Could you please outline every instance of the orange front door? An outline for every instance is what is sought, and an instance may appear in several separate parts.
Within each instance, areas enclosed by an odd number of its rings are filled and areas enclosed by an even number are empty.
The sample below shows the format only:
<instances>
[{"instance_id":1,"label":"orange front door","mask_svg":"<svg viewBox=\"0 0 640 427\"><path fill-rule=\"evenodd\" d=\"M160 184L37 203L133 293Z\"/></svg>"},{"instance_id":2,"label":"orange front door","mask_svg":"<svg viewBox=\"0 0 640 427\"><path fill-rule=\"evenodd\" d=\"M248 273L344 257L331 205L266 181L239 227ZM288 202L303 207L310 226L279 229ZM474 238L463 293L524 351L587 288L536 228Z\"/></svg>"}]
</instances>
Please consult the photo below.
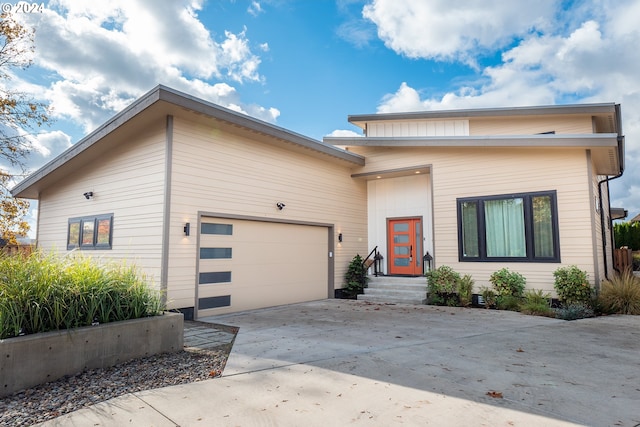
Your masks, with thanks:
<instances>
[{"instance_id":1,"label":"orange front door","mask_svg":"<svg viewBox=\"0 0 640 427\"><path fill-rule=\"evenodd\" d=\"M388 219L388 233L389 275L410 275L414 276L423 274L422 247L422 222L421 218L417 217L416 218Z\"/></svg>"}]
</instances>

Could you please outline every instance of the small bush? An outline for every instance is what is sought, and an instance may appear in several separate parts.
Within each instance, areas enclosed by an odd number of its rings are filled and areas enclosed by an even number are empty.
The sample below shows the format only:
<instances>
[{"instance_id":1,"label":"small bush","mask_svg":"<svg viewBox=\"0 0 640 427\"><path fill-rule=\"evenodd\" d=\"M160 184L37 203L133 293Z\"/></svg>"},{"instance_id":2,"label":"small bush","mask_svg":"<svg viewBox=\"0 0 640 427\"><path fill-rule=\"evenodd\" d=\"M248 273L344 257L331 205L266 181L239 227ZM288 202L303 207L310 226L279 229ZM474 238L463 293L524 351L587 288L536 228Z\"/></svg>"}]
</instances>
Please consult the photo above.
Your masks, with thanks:
<instances>
[{"instance_id":1,"label":"small bush","mask_svg":"<svg viewBox=\"0 0 640 427\"><path fill-rule=\"evenodd\" d=\"M585 318L594 317L594 313L593 309L584 303L572 303L560 308L553 309L555 313L557 318L565 320L575 320Z\"/></svg>"},{"instance_id":2,"label":"small bush","mask_svg":"<svg viewBox=\"0 0 640 427\"><path fill-rule=\"evenodd\" d=\"M550 306L551 297L549 293L545 293L541 290L527 290L524 295L524 299L520 307L520 311L524 314L546 316L553 314L553 312Z\"/></svg>"},{"instance_id":3,"label":"small bush","mask_svg":"<svg viewBox=\"0 0 640 427\"><path fill-rule=\"evenodd\" d=\"M486 308L488 309L496 306L497 299L497 295L493 289L486 287L481 287L480 290L480 294L482 297Z\"/></svg>"},{"instance_id":4,"label":"small bush","mask_svg":"<svg viewBox=\"0 0 640 427\"><path fill-rule=\"evenodd\" d=\"M458 284L458 293L461 306L466 307L471 305L473 292L474 281L470 275L464 275L460 280Z\"/></svg>"},{"instance_id":5,"label":"small bush","mask_svg":"<svg viewBox=\"0 0 640 427\"><path fill-rule=\"evenodd\" d=\"M358 254L351 261L345 274L345 288L348 294L352 296L363 293L364 288L367 287L368 278L367 275L367 269L364 265L362 257Z\"/></svg>"},{"instance_id":6,"label":"small bush","mask_svg":"<svg viewBox=\"0 0 640 427\"><path fill-rule=\"evenodd\" d=\"M621 274L615 275L612 279L603 281L598 301L602 302L603 310L607 312L621 314L640 315L640 278L637 277L628 269Z\"/></svg>"},{"instance_id":7,"label":"small bush","mask_svg":"<svg viewBox=\"0 0 640 427\"><path fill-rule=\"evenodd\" d=\"M510 295L498 295L496 299L496 307L500 310L519 311L521 303L521 298L516 296Z\"/></svg>"},{"instance_id":8,"label":"small bush","mask_svg":"<svg viewBox=\"0 0 640 427\"><path fill-rule=\"evenodd\" d=\"M461 279L460 273L455 272L450 266L443 265L434 270L429 271L426 275L428 283L428 292L431 294L450 294L458 292L458 285Z\"/></svg>"},{"instance_id":9,"label":"small bush","mask_svg":"<svg viewBox=\"0 0 640 427\"><path fill-rule=\"evenodd\" d=\"M526 283L526 279L519 273L509 271L506 267L493 273L490 277L490 281L499 296L509 296L522 297Z\"/></svg>"},{"instance_id":10,"label":"small bush","mask_svg":"<svg viewBox=\"0 0 640 427\"><path fill-rule=\"evenodd\" d=\"M563 305L580 304L589 305L593 296L593 289L588 282L587 272L580 270L577 266L573 265L568 267L561 267L555 270L553 274L555 278L554 287L559 298Z\"/></svg>"}]
</instances>

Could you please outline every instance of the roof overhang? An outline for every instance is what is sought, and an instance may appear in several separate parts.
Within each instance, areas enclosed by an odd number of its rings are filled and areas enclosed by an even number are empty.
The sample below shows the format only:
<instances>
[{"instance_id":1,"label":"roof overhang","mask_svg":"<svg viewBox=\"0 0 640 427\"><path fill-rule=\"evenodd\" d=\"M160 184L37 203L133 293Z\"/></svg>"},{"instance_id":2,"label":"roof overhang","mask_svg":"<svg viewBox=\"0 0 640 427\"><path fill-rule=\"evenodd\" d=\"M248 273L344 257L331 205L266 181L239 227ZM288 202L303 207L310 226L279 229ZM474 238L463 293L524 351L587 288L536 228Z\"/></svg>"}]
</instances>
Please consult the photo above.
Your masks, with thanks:
<instances>
[{"instance_id":1,"label":"roof overhang","mask_svg":"<svg viewBox=\"0 0 640 427\"><path fill-rule=\"evenodd\" d=\"M135 102L58 156L30 175L11 190L14 197L36 199L41 191L68 173L67 167L80 157L95 158L104 148L99 148L100 142L129 125L134 118L143 122L152 118L175 114L188 114L206 120L213 120L226 123L252 133L261 134L269 143L285 146L289 149L298 151L355 166L362 166L365 162L364 157L286 129L220 106L161 85L159 85L135 101Z\"/></svg>"},{"instance_id":2,"label":"roof overhang","mask_svg":"<svg viewBox=\"0 0 640 427\"><path fill-rule=\"evenodd\" d=\"M580 148L590 150L596 171L599 175L615 175L619 173L621 165L619 153L618 134L613 133L601 134L555 134L521 135L467 136L427 137L326 137L322 140L326 143L341 146L388 147L435 147L458 148L535 148L539 149Z\"/></svg>"},{"instance_id":3,"label":"roof overhang","mask_svg":"<svg viewBox=\"0 0 640 427\"><path fill-rule=\"evenodd\" d=\"M348 115L348 121L364 130L367 122L397 120L432 120L486 118L491 117L517 117L555 115L593 115L597 121L599 117L605 118L614 117L618 114L617 104L613 103L594 103L590 104L562 105L492 108L449 110L418 111L414 112L367 114L359 115Z\"/></svg>"}]
</instances>

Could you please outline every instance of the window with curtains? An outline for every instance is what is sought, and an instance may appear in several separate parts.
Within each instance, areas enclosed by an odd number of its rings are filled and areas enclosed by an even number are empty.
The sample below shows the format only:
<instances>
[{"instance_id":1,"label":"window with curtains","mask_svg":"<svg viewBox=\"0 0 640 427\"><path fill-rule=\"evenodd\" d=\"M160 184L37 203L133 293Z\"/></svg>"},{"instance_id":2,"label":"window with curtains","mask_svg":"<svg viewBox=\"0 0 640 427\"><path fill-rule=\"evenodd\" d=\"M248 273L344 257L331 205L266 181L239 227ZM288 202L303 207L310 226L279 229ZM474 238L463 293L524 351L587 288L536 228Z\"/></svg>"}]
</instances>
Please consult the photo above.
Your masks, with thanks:
<instances>
[{"instance_id":1,"label":"window with curtains","mask_svg":"<svg viewBox=\"0 0 640 427\"><path fill-rule=\"evenodd\" d=\"M459 254L460 261L505 261L538 262L560 262L556 198L556 191L529 193L457 199Z\"/></svg>"}]
</instances>

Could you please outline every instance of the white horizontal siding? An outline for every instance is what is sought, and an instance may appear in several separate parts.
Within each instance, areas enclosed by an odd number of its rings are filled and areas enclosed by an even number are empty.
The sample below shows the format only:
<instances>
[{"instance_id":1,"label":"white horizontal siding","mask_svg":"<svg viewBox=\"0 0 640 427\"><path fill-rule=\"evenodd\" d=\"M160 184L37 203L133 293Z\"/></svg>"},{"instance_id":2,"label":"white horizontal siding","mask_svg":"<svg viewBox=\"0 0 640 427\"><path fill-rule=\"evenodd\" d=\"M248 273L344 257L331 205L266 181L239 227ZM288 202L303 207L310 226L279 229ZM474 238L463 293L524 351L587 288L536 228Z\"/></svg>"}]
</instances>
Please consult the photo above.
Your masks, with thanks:
<instances>
[{"instance_id":1,"label":"white horizontal siding","mask_svg":"<svg viewBox=\"0 0 640 427\"><path fill-rule=\"evenodd\" d=\"M366 257L367 243L366 212L366 184L351 179L349 168L274 145L257 134L240 134L236 127L210 127L175 117L174 126L171 232L169 283L169 296L175 307L193 306L195 287L195 273L196 241L194 237L185 237L181 230L185 222L196 223L200 211L295 221L334 224L336 233L343 232L344 242L335 247L335 288L341 287L344 273L352 257L359 253ZM278 201L284 202L286 206L282 211L275 208Z\"/></svg>"},{"instance_id":2,"label":"white horizontal siding","mask_svg":"<svg viewBox=\"0 0 640 427\"><path fill-rule=\"evenodd\" d=\"M469 129L469 133L474 136L483 135L530 135L548 132L554 132L557 134L578 134L593 133L593 126L591 116L585 115L577 116L532 117L490 118L474 118L470 120Z\"/></svg>"},{"instance_id":3,"label":"white horizontal siding","mask_svg":"<svg viewBox=\"0 0 640 427\"><path fill-rule=\"evenodd\" d=\"M46 190L42 192L39 205L38 246L44 250L66 253L68 218L113 213L112 250L87 250L82 253L104 261L116 260L138 265L156 287L160 285L160 254L162 238L162 224L164 189L164 145L165 136L163 125L155 128L148 128L141 134L131 135L124 144L114 138L111 150L86 166L79 168ZM83 192L92 191L95 195L89 201L83 197Z\"/></svg>"},{"instance_id":4,"label":"white horizontal siding","mask_svg":"<svg viewBox=\"0 0 640 427\"><path fill-rule=\"evenodd\" d=\"M592 280L594 275L592 229L590 210L593 206L590 194L591 179L588 174L587 157L584 150L569 149L540 150L525 148L479 148L475 149L443 148L396 147L392 150L372 147L352 147L351 151L367 156L367 165L356 173L397 169L406 166L430 164L433 183L434 247L436 265L448 265L462 273L471 274L476 281L476 288L490 285L488 280L491 273L503 267L508 267L525 275L530 288L553 290L553 271L561 266L574 264L588 271ZM457 198L495 195L548 190L557 190L561 259L562 263L482 263L458 261L458 244L456 202Z\"/></svg>"}]
</instances>

